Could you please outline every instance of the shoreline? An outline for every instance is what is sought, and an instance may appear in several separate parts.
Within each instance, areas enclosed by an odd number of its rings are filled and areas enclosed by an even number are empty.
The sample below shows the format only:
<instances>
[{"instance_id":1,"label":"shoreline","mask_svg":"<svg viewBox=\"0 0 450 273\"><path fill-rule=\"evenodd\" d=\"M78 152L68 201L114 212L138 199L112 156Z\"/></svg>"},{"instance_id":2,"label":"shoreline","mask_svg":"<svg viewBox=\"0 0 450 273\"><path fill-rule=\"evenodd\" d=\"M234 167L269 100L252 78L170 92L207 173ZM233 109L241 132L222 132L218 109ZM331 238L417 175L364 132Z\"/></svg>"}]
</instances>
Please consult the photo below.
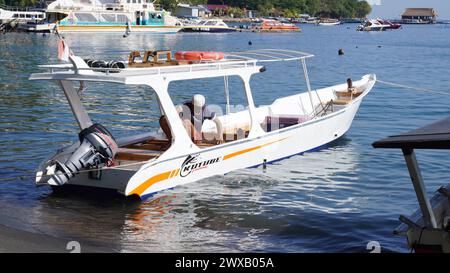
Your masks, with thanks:
<instances>
[{"instance_id":1,"label":"shoreline","mask_svg":"<svg viewBox=\"0 0 450 273\"><path fill-rule=\"evenodd\" d=\"M25 231L10 227L0 224L0 253L69 253L72 251L67 249L67 245L71 240L55 237L48 235ZM93 245L88 243L80 242L80 247L81 253L117 252L116 250L108 248Z\"/></svg>"}]
</instances>

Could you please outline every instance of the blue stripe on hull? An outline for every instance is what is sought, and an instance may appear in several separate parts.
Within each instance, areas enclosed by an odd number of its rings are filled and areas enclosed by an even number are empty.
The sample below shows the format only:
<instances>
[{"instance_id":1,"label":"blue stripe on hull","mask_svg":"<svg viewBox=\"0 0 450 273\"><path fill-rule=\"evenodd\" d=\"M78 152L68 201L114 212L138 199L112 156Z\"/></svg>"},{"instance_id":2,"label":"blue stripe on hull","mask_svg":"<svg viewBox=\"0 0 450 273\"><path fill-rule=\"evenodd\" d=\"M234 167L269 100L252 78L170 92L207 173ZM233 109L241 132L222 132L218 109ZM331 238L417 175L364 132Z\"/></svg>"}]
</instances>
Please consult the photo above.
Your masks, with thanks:
<instances>
[{"instance_id":1,"label":"blue stripe on hull","mask_svg":"<svg viewBox=\"0 0 450 273\"><path fill-rule=\"evenodd\" d=\"M219 29L201 30L194 30L187 28L182 29L183 32L200 33L223 33L234 32L237 30L233 29Z\"/></svg>"}]
</instances>

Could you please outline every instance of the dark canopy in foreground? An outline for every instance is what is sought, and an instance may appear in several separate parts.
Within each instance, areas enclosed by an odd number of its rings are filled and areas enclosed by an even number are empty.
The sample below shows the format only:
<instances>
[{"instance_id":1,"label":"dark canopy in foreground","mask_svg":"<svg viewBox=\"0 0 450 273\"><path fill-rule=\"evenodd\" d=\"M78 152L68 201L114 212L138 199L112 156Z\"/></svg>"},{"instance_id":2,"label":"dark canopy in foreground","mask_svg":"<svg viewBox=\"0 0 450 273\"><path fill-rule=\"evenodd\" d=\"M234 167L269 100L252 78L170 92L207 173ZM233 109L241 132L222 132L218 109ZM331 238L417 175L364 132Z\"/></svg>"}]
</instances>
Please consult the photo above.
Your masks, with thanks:
<instances>
[{"instance_id":1,"label":"dark canopy in foreground","mask_svg":"<svg viewBox=\"0 0 450 273\"><path fill-rule=\"evenodd\" d=\"M374 148L391 148L414 149L450 149L450 118L447 118L423 127L418 129L413 130L402 134L391 136L387 138L377 141L372 144Z\"/></svg>"}]
</instances>

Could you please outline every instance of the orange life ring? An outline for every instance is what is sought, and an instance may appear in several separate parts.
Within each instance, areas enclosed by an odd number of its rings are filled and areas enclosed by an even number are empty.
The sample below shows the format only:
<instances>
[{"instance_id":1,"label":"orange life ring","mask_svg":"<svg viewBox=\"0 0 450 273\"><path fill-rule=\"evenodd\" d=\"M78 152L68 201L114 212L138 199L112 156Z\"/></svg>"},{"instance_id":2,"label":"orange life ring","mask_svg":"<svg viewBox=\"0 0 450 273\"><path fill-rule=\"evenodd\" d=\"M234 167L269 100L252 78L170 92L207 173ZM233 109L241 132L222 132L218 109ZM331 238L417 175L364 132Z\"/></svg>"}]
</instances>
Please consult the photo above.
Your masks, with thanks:
<instances>
[{"instance_id":1,"label":"orange life ring","mask_svg":"<svg viewBox=\"0 0 450 273\"><path fill-rule=\"evenodd\" d=\"M222 52L213 52L193 51L180 51L175 53L175 59L178 60L186 60L193 61L210 60L208 61L215 60L220 60L224 59L224 53Z\"/></svg>"}]
</instances>

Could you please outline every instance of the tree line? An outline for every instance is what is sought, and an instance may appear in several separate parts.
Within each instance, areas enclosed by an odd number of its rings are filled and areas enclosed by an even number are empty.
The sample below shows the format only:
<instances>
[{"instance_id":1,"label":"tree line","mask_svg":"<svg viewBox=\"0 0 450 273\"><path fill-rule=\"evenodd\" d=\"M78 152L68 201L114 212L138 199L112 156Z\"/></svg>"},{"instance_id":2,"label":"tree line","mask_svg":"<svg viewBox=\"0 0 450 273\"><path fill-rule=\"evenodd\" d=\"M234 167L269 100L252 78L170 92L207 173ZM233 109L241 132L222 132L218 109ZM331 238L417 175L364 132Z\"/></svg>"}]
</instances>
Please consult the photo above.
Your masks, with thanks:
<instances>
[{"instance_id":1,"label":"tree line","mask_svg":"<svg viewBox=\"0 0 450 273\"><path fill-rule=\"evenodd\" d=\"M201 4L222 4L226 5L236 14L240 15L238 8L242 11L247 10L252 10L257 11L260 16L273 16L296 17L303 12L313 16L335 18L364 18L371 12L372 8L366 1L354 0L208 0L210 1L202 0L158 0L157 2L169 10L175 10L177 4L182 2L196 5Z\"/></svg>"},{"instance_id":2,"label":"tree line","mask_svg":"<svg viewBox=\"0 0 450 273\"><path fill-rule=\"evenodd\" d=\"M195 5L204 4L223 4L229 6L228 13L225 9L224 13L227 14L233 13L235 16L240 17L244 15L244 10L252 10L257 11L260 16L273 16L296 17L303 12L314 16L336 18L365 18L371 11L371 7L366 1L352 0L208 0L157 0L156 3L161 5L167 10L174 11L178 3L186 3ZM4 4L12 6L42 6L45 0L0 0L0 4Z\"/></svg>"}]
</instances>

